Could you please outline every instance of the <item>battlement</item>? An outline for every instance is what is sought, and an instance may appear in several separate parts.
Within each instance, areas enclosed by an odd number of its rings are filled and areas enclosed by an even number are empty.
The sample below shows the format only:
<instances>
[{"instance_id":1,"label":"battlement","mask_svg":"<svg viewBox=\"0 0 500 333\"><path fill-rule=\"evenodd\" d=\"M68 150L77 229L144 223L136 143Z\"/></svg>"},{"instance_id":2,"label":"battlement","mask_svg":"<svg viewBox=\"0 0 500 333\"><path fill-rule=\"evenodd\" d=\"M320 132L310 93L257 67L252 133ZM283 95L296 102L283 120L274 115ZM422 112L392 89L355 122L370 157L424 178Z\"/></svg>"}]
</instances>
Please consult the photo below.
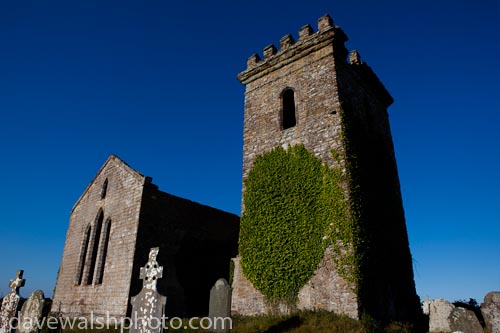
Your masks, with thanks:
<instances>
[{"instance_id":1,"label":"battlement","mask_svg":"<svg viewBox=\"0 0 500 333\"><path fill-rule=\"evenodd\" d=\"M393 100L391 96L372 69L366 63L362 61L358 51L354 50L349 53L344 44L348 39L347 35L343 31L340 27L334 25L332 18L327 13L318 19L316 33L308 23L298 30L298 38L297 42L291 34L283 36L279 41L279 49L273 44L266 46L262 51L263 59L257 54L253 54L247 61L247 68L238 75L238 79L245 85L265 76L279 69L326 47L333 47L333 53L336 63L341 63L346 64L349 69L350 74L358 78L359 84L364 86L368 90L378 97L386 107L392 104Z\"/></svg>"},{"instance_id":2,"label":"battlement","mask_svg":"<svg viewBox=\"0 0 500 333\"><path fill-rule=\"evenodd\" d=\"M316 33L308 23L298 30L298 39L296 42L292 35L288 34L281 38L279 42L279 49L276 48L274 44L270 44L263 49L263 60L257 53L250 56L247 62L247 69L242 72L237 77L244 85L272 71L298 59L333 42L341 56L347 58L347 51L343 45L348 39L340 27L335 26L331 17L326 14L319 18L317 24L317 29Z\"/></svg>"}]
</instances>

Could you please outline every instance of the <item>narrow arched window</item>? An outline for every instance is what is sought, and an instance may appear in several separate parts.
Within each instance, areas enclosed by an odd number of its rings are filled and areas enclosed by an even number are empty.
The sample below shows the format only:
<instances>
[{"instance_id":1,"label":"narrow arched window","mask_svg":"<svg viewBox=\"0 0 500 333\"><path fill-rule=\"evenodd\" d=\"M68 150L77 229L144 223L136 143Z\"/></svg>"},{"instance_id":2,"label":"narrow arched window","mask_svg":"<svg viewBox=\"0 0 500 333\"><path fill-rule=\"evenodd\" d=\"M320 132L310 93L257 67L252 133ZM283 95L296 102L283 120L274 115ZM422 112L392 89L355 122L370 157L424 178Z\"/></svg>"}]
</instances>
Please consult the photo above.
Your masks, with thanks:
<instances>
[{"instance_id":1,"label":"narrow arched window","mask_svg":"<svg viewBox=\"0 0 500 333\"><path fill-rule=\"evenodd\" d=\"M85 266L85 260L87 255L89 244L91 229L90 223L86 228L85 232L84 233L82 241L81 246L79 261L77 269L77 273L75 281L76 285L81 285L82 281L83 274Z\"/></svg>"},{"instance_id":2,"label":"narrow arched window","mask_svg":"<svg viewBox=\"0 0 500 333\"><path fill-rule=\"evenodd\" d=\"M92 284L96 265L97 257L97 253L99 248L99 244L104 214L102 210L99 213L95 223L94 232L92 235L92 241L90 257L90 264L88 272L86 278L86 284L88 285Z\"/></svg>"},{"instance_id":3,"label":"narrow arched window","mask_svg":"<svg viewBox=\"0 0 500 333\"><path fill-rule=\"evenodd\" d=\"M102 200L103 199L106 197L108 185L108 179L106 178L101 187L101 192L100 196Z\"/></svg>"},{"instance_id":4,"label":"narrow arched window","mask_svg":"<svg viewBox=\"0 0 500 333\"><path fill-rule=\"evenodd\" d=\"M98 264L97 265L96 279L96 284L102 284L107 254L109 240L110 236L111 225L111 221L112 220L108 219L105 224L101 237L101 244L102 244L99 256Z\"/></svg>"},{"instance_id":5,"label":"narrow arched window","mask_svg":"<svg viewBox=\"0 0 500 333\"><path fill-rule=\"evenodd\" d=\"M296 126L296 115L295 104L294 91L290 88L288 88L283 91L282 96L282 129L287 129Z\"/></svg>"}]
</instances>

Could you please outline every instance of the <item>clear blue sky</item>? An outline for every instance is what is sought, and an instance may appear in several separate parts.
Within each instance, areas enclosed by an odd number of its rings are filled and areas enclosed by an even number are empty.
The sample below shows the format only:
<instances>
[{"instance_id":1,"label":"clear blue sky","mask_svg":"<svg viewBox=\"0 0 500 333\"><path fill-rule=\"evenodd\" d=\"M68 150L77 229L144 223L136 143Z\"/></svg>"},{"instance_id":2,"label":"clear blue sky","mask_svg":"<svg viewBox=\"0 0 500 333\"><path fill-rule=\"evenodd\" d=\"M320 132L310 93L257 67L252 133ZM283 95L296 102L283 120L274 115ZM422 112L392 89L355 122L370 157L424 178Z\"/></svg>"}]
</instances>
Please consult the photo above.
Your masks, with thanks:
<instances>
[{"instance_id":1,"label":"clear blue sky","mask_svg":"<svg viewBox=\"0 0 500 333\"><path fill-rule=\"evenodd\" d=\"M480 303L487 291L500 290L500 85L500 5L497 0L347 1L294 0L254 1L202 1L18 0L0 2L0 244L0 293L5 294L16 269L24 269L27 282L21 293L24 297L37 288L52 296L72 206L110 154L118 155L137 170L152 177L163 191L239 214L241 197L242 132L244 89L235 76L245 68L247 57L291 32L295 37L299 28L308 22L315 27L317 18L328 12L349 37L348 49L358 49L363 59L374 69L396 100L389 112L398 163L417 288L420 298L477 299Z\"/></svg>"}]
</instances>

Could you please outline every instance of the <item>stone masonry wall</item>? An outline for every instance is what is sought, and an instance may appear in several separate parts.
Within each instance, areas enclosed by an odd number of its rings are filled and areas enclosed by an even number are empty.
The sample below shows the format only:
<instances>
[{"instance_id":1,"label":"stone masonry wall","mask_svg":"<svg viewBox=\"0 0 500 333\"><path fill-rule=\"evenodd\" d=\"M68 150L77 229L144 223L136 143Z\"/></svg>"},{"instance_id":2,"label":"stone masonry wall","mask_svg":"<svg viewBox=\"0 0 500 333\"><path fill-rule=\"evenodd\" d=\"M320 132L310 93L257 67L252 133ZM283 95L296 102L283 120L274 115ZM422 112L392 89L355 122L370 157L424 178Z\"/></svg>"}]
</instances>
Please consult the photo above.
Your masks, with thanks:
<instances>
[{"instance_id":1,"label":"stone masonry wall","mask_svg":"<svg viewBox=\"0 0 500 333\"><path fill-rule=\"evenodd\" d=\"M337 62L337 75L339 91L345 116L345 130L348 141L349 156L356 156L348 162L352 180L357 186L356 198L350 198L357 201L358 224L364 240L363 245L357 249L363 257L361 267L362 280L358 288L358 298L361 310L382 321L395 320L417 322L420 315L419 301L414 284L412 262L409 246L397 168L387 110L388 106L394 101L369 66L362 62L358 52L352 51L350 57L350 62Z\"/></svg>"},{"instance_id":2,"label":"stone masonry wall","mask_svg":"<svg viewBox=\"0 0 500 333\"><path fill-rule=\"evenodd\" d=\"M141 290L142 280L138 279L140 267L148 257L149 249L153 247L160 247L157 260L163 267L163 278L158 281L158 291L167 297L166 315L170 317L177 316L200 317L208 315L208 304L210 289L219 278L229 279L230 260L237 254L237 246L239 227L239 217L235 215L160 191L154 184L148 184L144 188L134 264L131 282L131 296L135 295Z\"/></svg>"},{"instance_id":3,"label":"stone masonry wall","mask_svg":"<svg viewBox=\"0 0 500 333\"><path fill-rule=\"evenodd\" d=\"M346 315L352 318L358 318L359 314L359 310L357 296L350 284L345 281L338 273L333 259L334 253L330 246L325 252L324 256L313 276L300 290L298 296L298 310L315 310L320 309Z\"/></svg>"},{"instance_id":4,"label":"stone masonry wall","mask_svg":"<svg viewBox=\"0 0 500 333\"><path fill-rule=\"evenodd\" d=\"M265 314L270 312L267 306L266 301L262 293L254 287L250 281L244 276L239 257L232 258L234 266L232 288L231 314L233 315L253 316Z\"/></svg>"},{"instance_id":5,"label":"stone masonry wall","mask_svg":"<svg viewBox=\"0 0 500 333\"><path fill-rule=\"evenodd\" d=\"M115 156L111 156L101 169L75 205L71 214L62 260L55 289L52 310L71 317L82 316L89 316L91 311L100 315L105 314L109 311L110 316L122 317L126 315L129 293L129 289L135 245L143 188L145 177L133 170ZM95 230L96 218L101 208L104 214L103 231L107 220L111 218L111 226L102 284L98 284L96 279L88 286L84 280L79 286L76 280L85 231L89 224ZM88 274L90 263L90 254L93 242L91 238L85 262L84 275ZM106 178L108 182L105 198L101 199L102 186ZM100 241L98 253L103 251L104 241Z\"/></svg>"},{"instance_id":6,"label":"stone masonry wall","mask_svg":"<svg viewBox=\"0 0 500 333\"><path fill-rule=\"evenodd\" d=\"M255 157L278 146L301 144L331 166L335 164L330 153L332 149L339 151L343 150L340 138L340 102L338 94L335 63L333 59L336 49L332 40L339 39L343 43L345 36L341 30L333 27L329 17L322 18L320 23L323 30L313 34L310 26L303 27L299 35L303 36L293 45L283 43L279 52L268 46L264 51L265 58L263 62L256 62L256 54L250 58L247 70L239 74L239 79L246 85L245 100L243 166L243 179L245 179L253 164ZM280 123L280 112L282 107L281 94L287 88L293 88L295 95L297 126L282 131ZM281 40L287 40L292 37L285 36Z\"/></svg>"},{"instance_id":7,"label":"stone masonry wall","mask_svg":"<svg viewBox=\"0 0 500 333\"><path fill-rule=\"evenodd\" d=\"M333 259L333 251L329 247L313 276L299 291L297 309L300 310L316 310L320 309L346 315L352 318L358 318L358 306L356 295L349 284L337 273ZM242 315L251 316L267 314L273 311L273 307L269 306L261 292L255 289L251 282L245 277L242 271L239 257L233 259L234 265L233 288L232 315ZM281 312L286 312L290 309L283 305L280 307Z\"/></svg>"}]
</instances>

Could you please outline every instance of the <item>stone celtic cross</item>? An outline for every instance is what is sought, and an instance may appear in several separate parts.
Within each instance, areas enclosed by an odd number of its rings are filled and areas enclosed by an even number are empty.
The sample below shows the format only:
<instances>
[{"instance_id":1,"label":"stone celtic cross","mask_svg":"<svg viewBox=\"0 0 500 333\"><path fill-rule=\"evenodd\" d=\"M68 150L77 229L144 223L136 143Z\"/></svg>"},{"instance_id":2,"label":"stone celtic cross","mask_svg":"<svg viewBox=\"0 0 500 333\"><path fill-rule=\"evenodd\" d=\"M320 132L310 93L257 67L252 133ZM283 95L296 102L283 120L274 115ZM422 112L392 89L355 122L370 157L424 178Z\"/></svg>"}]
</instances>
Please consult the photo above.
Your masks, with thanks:
<instances>
[{"instance_id":1,"label":"stone celtic cross","mask_svg":"<svg viewBox=\"0 0 500 333\"><path fill-rule=\"evenodd\" d=\"M19 304L20 297L18 294L19 289L25 284L25 280L22 278L24 270L17 270L15 278L10 281L9 286L11 290L8 295L4 297L2 305L0 312L0 333L11 333L11 322L12 318L16 315L17 308Z\"/></svg>"},{"instance_id":2,"label":"stone celtic cross","mask_svg":"<svg viewBox=\"0 0 500 333\"><path fill-rule=\"evenodd\" d=\"M163 267L159 265L156 259L158 253L160 248L151 248L149 255L149 259L145 267L140 267L140 279L143 279L143 288L145 289L156 290L157 279L162 279Z\"/></svg>"},{"instance_id":3,"label":"stone celtic cross","mask_svg":"<svg viewBox=\"0 0 500 333\"><path fill-rule=\"evenodd\" d=\"M143 281L143 287L139 294L131 298L132 312L132 326L128 333L161 333L162 331L164 313L166 301L166 297L158 293L157 288L157 280L162 277L163 267L159 265L156 259L160 248L151 248L148 261L145 266L140 268L140 277Z\"/></svg>"}]
</instances>

